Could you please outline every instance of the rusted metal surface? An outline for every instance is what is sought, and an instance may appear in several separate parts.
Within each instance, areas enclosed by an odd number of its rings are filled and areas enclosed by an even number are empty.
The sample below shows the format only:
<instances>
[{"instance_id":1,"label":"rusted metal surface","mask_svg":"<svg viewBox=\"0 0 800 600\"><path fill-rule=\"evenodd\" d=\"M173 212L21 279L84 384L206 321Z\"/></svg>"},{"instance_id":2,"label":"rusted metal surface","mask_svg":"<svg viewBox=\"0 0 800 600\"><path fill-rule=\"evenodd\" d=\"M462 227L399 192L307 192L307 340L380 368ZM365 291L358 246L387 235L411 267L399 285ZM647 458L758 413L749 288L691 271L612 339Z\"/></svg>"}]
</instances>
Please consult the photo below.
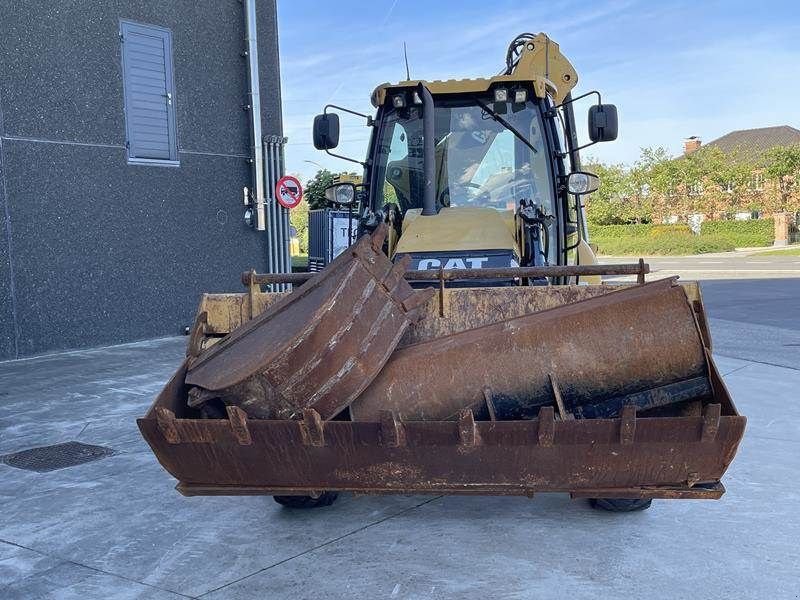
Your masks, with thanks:
<instances>
[{"instance_id":1,"label":"rusted metal surface","mask_svg":"<svg viewBox=\"0 0 800 600\"><path fill-rule=\"evenodd\" d=\"M682 499L705 500L719 499L725 492L724 484L718 482L696 486L681 485L671 486L656 486L621 488L598 488L570 491L570 495L573 499L578 498L647 499ZM236 496L259 495L283 495L312 496L318 495L319 491L306 488L289 487L283 488L258 486L240 487L180 483L175 487L183 496ZM352 492L355 496L364 495L412 494L417 495L431 494L474 495L517 495L531 497L538 493L549 492L553 490L514 490L500 492L479 487L456 487L448 489L405 489L375 488L368 490L357 488L338 490Z\"/></svg>"},{"instance_id":2,"label":"rusted metal surface","mask_svg":"<svg viewBox=\"0 0 800 600\"><path fill-rule=\"evenodd\" d=\"M524 286L463 288L445 288L441 298L437 289L437 297L419 308L422 320L407 329L400 343L400 347L528 314L542 311L627 288L633 284L612 283L596 285ZM198 313L207 312L206 335L201 342L204 347L208 347L250 319L250 293L230 293L226 294L203 294ZM697 282L682 282L681 286L690 300L703 336L703 344L710 349L710 340ZM251 295L255 298L256 316L287 294L257 291Z\"/></svg>"},{"instance_id":3,"label":"rusted metal surface","mask_svg":"<svg viewBox=\"0 0 800 600\"><path fill-rule=\"evenodd\" d=\"M556 374L565 408L571 412L586 404L603 402L686 380L707 377L703 343L692 309L682 288L672 278L631 287L549 310L519 317L398 349L373 382L351 406L351 417L358 421L375 421L379 410L393 410L410 420L444 420L456 418L459 409L470 407L477 410L484 405L483 386L491 387L498 419L534 418L540 406L553 405L555 401L549 375Z\"/></svg>"},{"instance_id":4,"label":"rusted metal surface","mask_svg":"<svg viewBox=\"0 0 800 600\"><path fill-rule=\"evenodd\" d=\"M185 382L189 358L175 374L144 418L138 421L140 430L164 468L178 479L178 490L187 495L235 495L250 494L305 495L322 490L339 490L365 494L404 493L532 495L541 492L569 492L573 497L616 498L717 498L725 491L719 481L735 455L747 421L738 414L709 353L703 351L703 373L710 378L711 396L683 403L667 412L657 406L640 415L630 406L617 418L563 419L569 412L569 376L556 367L544 373L553 401L525 420L498 420L490 414L502 396L484 382L478 388L480 408L455 411L452 421L417 421L402 417L400 411L382 409L375 419L363 422L325 421L316 410L300 411L298 421L254 419L232 405L222 419L201 419L198 411L186 405L189 387ZM419 307L425 319L404 333L403 344L431 341L468 329L628 289L650 289L646 286L608 286L446 289L443 296ZM281 302L281 294L248 293L204 296L200 312L205 312L203 344L243 325L255 314ZM687 320L682 312L676 320L656 318L663 309L655 302L640 318L681 338ZM565 344L582 343L581 320L569 319L560 335ZM647 344L650 339L640 334L617 344L608 353L624 363L625 343ZM691 283L682 285L692 302L687 304L702 328L702 307ZM563 409L556 417L554 385L562 395ZM664 292L675 294L670 284Z\"/></svg>"},{"instance_id":5,"label":"rusted metal surface","mask_svg":"<svg viewBox=\"0 0 800 600\"><path fill-rule=\"evenodd\" d=\"M407 327L420 316L419 309L433 294L432 290L414 290L401 278L407 263L392 264L380 250L384 233L382 229L371 238L365 236L351 249L339 257L312 282L275 302L254 318L234 330L224 339L196 355L191 354L185 382L190 386L189 403L195 407L220 398L225 404L240 406L248 415L260 418L295 418L306 408L314 407L324 419L331 418L352 401L380 370L402 337ZM250 294L248 304L253 314L256 295ZM208 315L199 324L206 328Z\"/></svg>"},{"instance_id":6,"label":"rusted metal surface","mask_svg":"<svg viewBox=\"0 0 800 600\"><path fill-rule=\"evenodd\" d=\"M621 289L619 285L565 285L561 286L521 286L470 288L446 288L443 293L437 290L435 299L428 302L424 307L425 315L413 328L409 328L401 342L400 347L438 338L529 314L535 313L602 295Z\"/></svg>"},{"instance_id":7,"label":"rusted metal surface","mask_svg":"<svg viewBox=\"0 0 800 600\"><path fill-rule=\"evenodd\" d=\"M614 275L638 275L640 284L644 282L644 275L650 272L649 266L641 258L638 263L598 265L561 265L534 267L523 267L468 269L410 270L405 272L404 276L407 281L449 281L469 279L500 279L589 276ZM283 283L301 284L316 277L317 273L290 273L260 274L251 271L242 273L243 285Z\"/></svg>"},{"instance_id":8,"label":"rusted metal surface","mask_svg":"<svg viewBox=\"0 0 800 600\"><path fill-rule=\"evenodd\" d=\"M138 421L141 432L166 470L179 480L178 489L185 494L304 494L308 490L346 490L361 493L429 493L530 495L541 492L568 492L577 497L712 498L721 496L720 480L734 456L745 427L745 418L738 415L712 362L710 366L715 393L698 416L640 418L630 409L621 418L556 420L552 406L543 408L535 419L520 421L479 421L467 410L454 421L405 421L387 410L375 422L323 421L310 410L298 421L256 420L235 412L226 419L202 420L186 405L185 366L177 372L146 416ZM160 421L158 414L173 415Z\"/></svg>"}]
</instances>

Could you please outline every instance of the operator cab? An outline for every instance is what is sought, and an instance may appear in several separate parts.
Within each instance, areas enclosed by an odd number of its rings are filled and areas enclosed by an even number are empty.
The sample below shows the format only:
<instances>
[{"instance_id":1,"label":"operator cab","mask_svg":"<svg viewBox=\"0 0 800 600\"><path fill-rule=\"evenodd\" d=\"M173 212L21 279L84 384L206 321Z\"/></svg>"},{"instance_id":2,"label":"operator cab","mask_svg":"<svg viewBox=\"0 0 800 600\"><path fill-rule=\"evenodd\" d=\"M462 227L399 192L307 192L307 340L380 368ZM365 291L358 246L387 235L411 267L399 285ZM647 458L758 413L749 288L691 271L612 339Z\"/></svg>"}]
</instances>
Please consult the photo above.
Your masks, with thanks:
<instances>
[{"instance_id":1,"label":"operator cab","mask_svg":"<svg viewBox=\"0 0 800 600\"><path fill-rule=\"evenodd\" d=\"M588 245L580 195L596 190L597 178L581 171L570 92L578 76L547 36L523 34L511 43L505 74L488 79L420 82L414 81L380 85L373 94L376 116L362 115L373 130L360 191L349 191L360 215L359 230L368 233L382 221L391 224L387 252L394 259L410 254L412 269L497 268L595 262ZM599 103L589 111L589 131L592 143L616 139L616 107ZM337 146L339 129L338 115L327 109L348 110L330 106L314 120L314 146L327 151ZM560 87L539 73L559 77Z\"/></svg>"}]
</instances>

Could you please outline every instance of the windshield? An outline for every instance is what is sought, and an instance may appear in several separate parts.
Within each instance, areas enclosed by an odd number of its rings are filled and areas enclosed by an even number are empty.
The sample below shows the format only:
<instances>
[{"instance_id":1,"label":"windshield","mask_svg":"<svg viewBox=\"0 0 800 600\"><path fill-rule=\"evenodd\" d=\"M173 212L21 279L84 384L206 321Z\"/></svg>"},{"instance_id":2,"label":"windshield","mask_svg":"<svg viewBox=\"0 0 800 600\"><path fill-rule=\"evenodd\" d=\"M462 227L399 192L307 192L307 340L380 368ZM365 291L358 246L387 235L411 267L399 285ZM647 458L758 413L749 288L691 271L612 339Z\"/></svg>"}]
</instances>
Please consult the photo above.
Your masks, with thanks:
<instances>
[{"instance_id":1,"label":"windshield","mask_svg":"<svg viewBox=\"0 0 800 600\"><path fill-rule=\"evenodd\" d=\"M543 140L541 118L537 105L530 101L520 105L506 104L506 112L500 112L488 97L479 99L471 98L437 101L435 112L436 178L436 200L439 207L484 207L512 211L521 199L532 200L548 214L553 214L553 197L546 145ZM418 105L400 109L387 109L377 148L378 205L385 203L397 203L402 211L422 207L423 169L422 110Z\"/></svg>"}]
</instances>

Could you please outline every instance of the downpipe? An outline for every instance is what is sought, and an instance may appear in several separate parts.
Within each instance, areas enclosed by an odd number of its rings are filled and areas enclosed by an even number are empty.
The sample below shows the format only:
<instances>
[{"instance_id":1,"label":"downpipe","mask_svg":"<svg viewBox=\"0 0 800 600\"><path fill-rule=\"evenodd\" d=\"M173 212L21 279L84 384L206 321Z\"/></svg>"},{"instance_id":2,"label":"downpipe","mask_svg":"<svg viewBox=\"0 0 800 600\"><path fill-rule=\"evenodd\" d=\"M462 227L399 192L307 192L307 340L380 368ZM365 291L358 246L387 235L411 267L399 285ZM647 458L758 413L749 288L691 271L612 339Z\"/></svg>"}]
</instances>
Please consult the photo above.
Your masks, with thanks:
<instances>
[{"instance_id":1,"label":"downpipe","mask_svg":"<svg viewBox=\"0 0 800 600\"><path fill-rule=\"evenodd\" d=\"M255 193L254 201L256 220L256 229L263 232L266 228L265 205L264 159L263 155L260 92L257 27L256 22L256 0L244 0L245 14L246 41L247 47L246 54L248 62L248 93L251 128L250 127L253 189Z\"/></svg>"}]
</instances>

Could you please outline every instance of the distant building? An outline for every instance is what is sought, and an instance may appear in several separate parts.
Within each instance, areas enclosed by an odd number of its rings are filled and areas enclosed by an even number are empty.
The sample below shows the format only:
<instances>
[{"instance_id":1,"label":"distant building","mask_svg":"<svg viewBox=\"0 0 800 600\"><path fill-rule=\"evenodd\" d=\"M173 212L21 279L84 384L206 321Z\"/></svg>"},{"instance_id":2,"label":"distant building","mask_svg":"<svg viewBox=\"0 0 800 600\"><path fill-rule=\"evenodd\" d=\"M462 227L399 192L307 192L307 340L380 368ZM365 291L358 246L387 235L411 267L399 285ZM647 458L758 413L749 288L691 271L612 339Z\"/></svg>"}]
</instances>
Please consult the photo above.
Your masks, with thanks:
<instances>
[{"instance_id":1,"label":"distant building","mask_svg":"<svg viewBox=\"0 0 800 600\"><path fill-rule=\"evenodd\" d=\"M780 147L800 146L800 130L787 125L780 126L735 130L704 145L697 135L685 139L683 156L687 156L702 149L715 148L732 157L735 164L741 161L752 166L751 175L743 194L751 206L769 206L768 198L781 195L775 181L766 181L760 161L766 152L773 148ZM709 218L731 218L743 220L761 216L761 211L739 209L734 212L713 210L715 203L710 201L705 212L687 215L687 221L698 229L703 220ZM795 241L798 237L797 222L797 213L780 213L773 216L776 220L776 245L781 240ZM705 201L710 200L707 193L713 186L707 181L700 181L688 187L688 195L698 197ZM721 185L722 191L732 195L736 190L733 182ZM667 222L676 222L680 218L676 215L669 215L663 219ZM784 197L793 188L785 187L783 193Z\"/></svg>"},{"instance_id":2,"label":"distant building","mask_svg":"<svg viewBox=\"0 0 800 600\"><path fill-rule=\"evenodd\" d=\"M728 154L736 154L743 158L752 160L758 158L771 148L778 146L785 146L800 145L800 130L787 125L739 130L733 131L708 143L703 147L715 147ZM700 137L693 136L684 140L684 155L688 154L700 148L702 143Z\"/></svg>"},{"instance_id":3,"label":"distant building","mask_svg":"<svg viewBox=\"0 0 800 600\"><path fill-rule=\"evenodd\" d=\"M213 0L142 0L135 2L84 0L77 2L4 2L0 19L0 360L61 349L102 345L176 334L192 322L200 292L237 290L243 269L267 269L267 233L244 224L243 187L252 185L249 77L244 2ZM255 0L262 126L264 136L282 136L280 86L275 0Z\"/></svg>"}]
</instances>

